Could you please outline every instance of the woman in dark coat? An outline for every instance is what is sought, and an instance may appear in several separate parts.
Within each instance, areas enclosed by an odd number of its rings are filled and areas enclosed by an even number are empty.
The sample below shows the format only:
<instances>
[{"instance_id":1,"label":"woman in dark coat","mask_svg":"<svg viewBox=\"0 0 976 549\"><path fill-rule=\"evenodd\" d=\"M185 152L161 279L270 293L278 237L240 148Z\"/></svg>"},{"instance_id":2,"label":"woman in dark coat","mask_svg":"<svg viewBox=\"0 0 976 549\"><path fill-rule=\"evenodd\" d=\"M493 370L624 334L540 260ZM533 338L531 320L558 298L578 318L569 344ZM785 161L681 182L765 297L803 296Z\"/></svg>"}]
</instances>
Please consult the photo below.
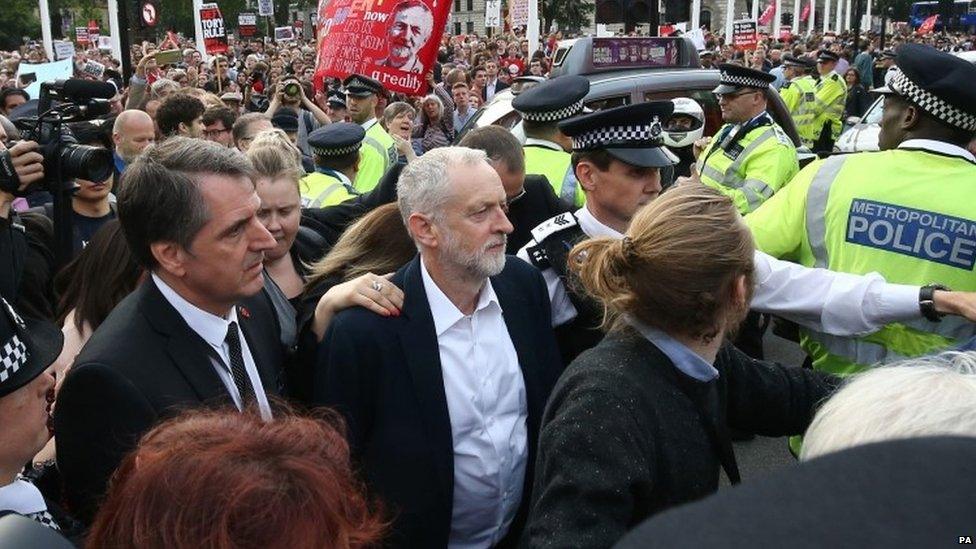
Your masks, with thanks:
<instances>
[{"instance_id":1,"label":"woman in dark coat","mask_svg":"<svg viewBox=\"0 0 976 549\"><path fill-rule=\"evenodd\" d=\"M613 327L601 344L577 357L558 381L544 412L526 540L531 547L603 548L612 546L631 528L655 513L705 496L717 490L720 466L734 484L739 479L728 427L772 437L802 433L813 417L815 407L835 387L835 380L816 372L753 360L722 340L747 313L752 284L753 239L729 199L711 188L688 185L671 189L636 215L624 240L596 239L580 244L571 252L580 283L605 306Z\"/></svg>"},{"instance_id":2,"label":"woman in dark coat","mask_svg":"<svg viewBox=\"0 0 976 549\"><path fill-rule=\"evenodd\" d=\"M861 76L859 72L856 68L850 67L845 74L845 80L848 86L848 90L844 114L845 118L854 116L859 117L863 116L872 103L872 98L861 82Z\"/></svg>"}]
</instances>

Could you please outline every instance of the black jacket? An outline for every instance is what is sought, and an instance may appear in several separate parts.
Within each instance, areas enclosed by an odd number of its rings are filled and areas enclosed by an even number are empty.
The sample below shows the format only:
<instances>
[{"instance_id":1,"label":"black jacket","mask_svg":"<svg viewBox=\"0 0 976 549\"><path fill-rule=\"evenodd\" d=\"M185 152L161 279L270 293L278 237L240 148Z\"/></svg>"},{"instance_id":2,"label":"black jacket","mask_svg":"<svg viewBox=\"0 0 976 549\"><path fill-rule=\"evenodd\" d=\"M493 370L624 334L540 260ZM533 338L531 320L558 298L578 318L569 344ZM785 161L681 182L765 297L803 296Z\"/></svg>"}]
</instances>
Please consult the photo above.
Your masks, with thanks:
<instances>
[{"instance_id":1,"label":"black jacket","mask_svg":"<svg viewBox=\"0 0 976 549\"><path fill-rule=\"evenodd\" d=\"M717 490L722 446L731 454L731 443L711 434L716 425L723 431L726 426L771 437L802 433L812 419L816 405L829 394L837 380L817 372L753 360L730 345L723 347L714 363L720 377L709 383L699 382L679 371L658 348L629 328L609 334L599 345L577 357L559 380L546 409L541 430L532 505L525 539L531 547L603 548L612 546L629 530L644 519L667 508L698 499Z\"/></svg>"},{"instance_id":2,"label":"black jacket","mask_svg":"<svg viewBox=\"0 0 976 549\"><path fill-rule=\"evenodd\" d=\"M315 398L318 404L335 407L346 418L353 456L371 493L381 498L394 518L388 544L394 547L439 548L447 545L451 526L454 476L452 431L443 382L437 336L422 280L419 256L397 272L391 282L402 288L406 296L400 317L382 317L363 308L344 309L333 319L322 345L315 380ZM528 456L523 504L510 530L509 537L517 536L525 512L541 412L562 367L551 327L551 313L546 286L539 272L519 259L509 256L503 272L490 280L504 312L505 323L517 353L526 388Z\"/></svg>"},{"instance_id":3,"label":"black jacket","mask_svg":"<svg viewBox=\"0 0 976 549\"><path fill-rule=\"evenodd\" d=\"M514 255L526 244L531 240L531 231L543 222L561 213L571 211L573 207L558 198L544 175L533 174L525 176L524 185L525 194L509 205L508 217L514 228L512 233L508 235L506 253Z\"/></svg>"},{"instance_id":4,"label":"black jacket","mask_svg":"<svg viewBox=\"0 0 976 549\"><path fill-rule=\"evenodd\" d=\"M78 356L59 393L54 419L58 464L65 486L65 498L70 512L83 521L90 522L105 491L107 480L142 435L162 420L182 409L206 405L232 405L225 386L213 369L209 345L191 329L150 278L120 303L94 333ZM269 398L283 392L280 369L284 354L276 316L266 295L262 292L241 302L238 320Z\"/></svg>"}]
</instances>

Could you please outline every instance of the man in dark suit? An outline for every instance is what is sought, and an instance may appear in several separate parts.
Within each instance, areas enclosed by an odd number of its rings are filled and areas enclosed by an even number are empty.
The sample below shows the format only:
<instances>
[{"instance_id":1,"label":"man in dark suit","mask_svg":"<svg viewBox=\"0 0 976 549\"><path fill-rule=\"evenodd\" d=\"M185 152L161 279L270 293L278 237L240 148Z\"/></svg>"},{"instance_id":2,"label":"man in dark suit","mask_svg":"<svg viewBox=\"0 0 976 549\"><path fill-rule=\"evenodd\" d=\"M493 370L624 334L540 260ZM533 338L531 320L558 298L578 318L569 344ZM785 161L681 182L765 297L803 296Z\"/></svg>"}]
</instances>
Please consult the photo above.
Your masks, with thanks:
<instances>
[{"instance_id":1,"label":"man in dark suit","mask_svg":"<svg viewBox=\"0 0 976 549\"><path fill-rule=\"evenodd\" d=\"M485 151L491 165L499 176L506 193L507 216L513 227L513 231L508 235L506 253L512 255L531 240L531 230L546 220L573 209L572 205L559 199L544 175L526 175L524 152L521 144L511 132L500 126L486 126L469 131L459 144L462 146Z\"/></svg>"},{"instance_id":2,"label":"man in dark suit","mask_svg":"<svg viewBox=\"0 0 976 549\"><path fill-rule=\"evenodd\" d=\"M508 88L508 84L498 78L499 72L499 67L497 61L490 60L485 63L484 69L485 73L485 82L481 89L482 100L486 103L492 99L494 95Z\"/></svg>"},{"instance_id":3,"label":"man in dark suit","mask_svg":"<svg viewBox=\"0 0 976 549\"><path fill-rule=\"evenodd\" d=\"M126 171L117 209L130 249L149 274L142 285L118 305L83 348L60 391L55 417L58 464L64 479L67 504L82 520L91 521L108 480L122 458L146 431L178 410L212 404L255 406L270 419L269 396L279 394L279 368L284 357L275 312L264 291L263 254L276 243L256 217L260 202L251 179L249 163L241 153L203 140L175 137L145 152Z\"/></svg>"},{"instance_id":4,"label":"man in dark suit","mask_svg":"<svg viewBox=\"0 0 976 549\"><path fill-rule=\"evenodd\" d=\"M550 322L547 291L541 276L521 260L504 254L506 235L513 229L505 216L505 189L483 152L461 147L435 149L403 169L398 186L400 210L420 254L390 280L405 292L401 315L386 318L364 310L348 310L336 315L325 337L313 389L317 403L336 407L346 418L351 449L370 489L387 504L393 523L389 544L396 547L494 546L516 539L523 522L541 411L562 367Z\"/></svg>"}]
</instances>

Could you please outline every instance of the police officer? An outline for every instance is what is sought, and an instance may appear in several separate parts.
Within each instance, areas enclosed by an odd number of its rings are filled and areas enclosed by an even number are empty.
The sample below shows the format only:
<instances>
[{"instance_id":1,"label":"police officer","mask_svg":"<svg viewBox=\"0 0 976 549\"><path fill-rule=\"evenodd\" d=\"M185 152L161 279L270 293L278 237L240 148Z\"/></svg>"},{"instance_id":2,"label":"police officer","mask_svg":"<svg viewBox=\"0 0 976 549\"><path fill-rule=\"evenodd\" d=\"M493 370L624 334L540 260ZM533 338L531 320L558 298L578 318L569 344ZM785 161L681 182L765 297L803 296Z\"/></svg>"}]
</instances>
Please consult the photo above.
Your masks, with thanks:
<instances>
[{"instance_id":1,"label":"police officer","mask_svg":"<svg viewBox=\"0 0 976 549\"><path fill-rule=\"evenodd\" d=\"M976 182L976 158L964 148L976 133L976 65L926 46L906 43L897 52L900 69L889 86L875 90L886 95L879 139L881 151L837 156L811 163L781 192L745 219L753 232L758 248L772 255L794 260L806 265L857 274L876 271L895 283L921 285L939 281L958 290L976 291L976 201L973 193ZM816 368L840 374L852 373L879 362L929 353L961 343L976 333L976 326L956 319L941 320L934 293L939 286L926 286L919 292L919 307L927 319L893 323L863 337L849 339L805 329L801 342Z\"/></svg>"},{"instance_id":2,"label":"police officer","mask_svg":"<svg viewBox=\"0 0 976 549\"><path fill-rule=\"evenodd\" d=\"M62 349L63 339L61 331L51 323L22 318L5 299L0 298L0 421L4 426L0 431L0 443L4 448L0 460L0 515L12 512L28 517L43 525L67 535L80 534L80 527L44 497L39 489L26 477L19 474L49 440L48 417L53 399L55 381L52 366Z\"/></svg>"},{"instance_id":3,"label":"police officer","mask_svg":"<svg viewBox=\"0 0 976 549\"><path fill-rule=\"evenodd\" d=\"M720 85L713 90L718 98L725 124L707 144L698 157L697 170L701 182L718 190L732 199L740 212L744 214L754 210L788 182L799 169L795 146L785 132L775 123L767 112L766 91L775 77L767 73L731 64L721 64Z\"/></svg>"},{"instance_id":4,"label":"police officer","mask_svg":"<svg viewBox=\"0 0 976 549\"><path fill-rule=\"evenodd\" d=\"M899 69L895 63L896 61L896 57L894 51L890 50L884 50L879 55L879 61L881 62L881 66L884 71L884 85L889 86L894 75L898 73Z\"/></svg>"},{"instance_id":5,"label":"police officer","mask_svg":"<svg viewBox=\"0 0 976 549\"><path fill-rule=\"evenodd\" d=\"M354 197L359 194L352 182L355 178L364 159L360 152L366 133L358 124L339 122L324 126L312 132L308 138L316 170L302 178L300 186L302 208L320 208L341 203Z\"/></svg>"},{"instance_id":6,"label":"police officer","mask_svg":"<svg viewBox=\"0 0 976 549\"><path fill-rule=\"evenodd\" d=\"M779 91L785 105L789 111L804 146L812 149L815 141L819 134L820 129L816 127L816 96L815 98L817 82L809 73L815 68L815 64L809 59L795 57L788 54L783 56L784 75L787 80Z\"/></svg>"},{"instance_id":7,"label":"police officer","mask_svg":"<svg viewBox=\"0 0 976 549\"><path fill-rule=\"evenodd\" d=\"M374 79L353 73L343 81L346 98L346 105L351 121L362 126L366 133L364 141L365 146L361 152L362 159L354 184L356 190L362 193L372 190L377 184L382 176L396 163L398 155L394 140L378 122L375 116L376 106L381 96L385 98L386 92L381 83Z\"/></svg>"},{"instance_id":8,"label":"police officer","mask_svg":"<svg viewBox=\"0 0 976 549\"><path fill-rule=\"evenodd\" d=\"M819 52L817 60L817 67L820 77L815 93L815 123L817 127L818 136L813 147L816 152L831 152L834 143L840 135L843 124L843 114L846 103L847 89L845 79L834 70L839 60L837 53L824 49Z\"/></svg>"},{"instance_id":9,"label":"police officer","mask_svg":"<svg viewBox=\"0 0 976 549\"><path fill-rule=\"evenodd\" d=\"M553 320L564 361L568 364L580 352L595 345L603 336L598 328L602 320L602 309L582 292L568 289L576 286L568 281L567 254L576 242L585 238L607 236L621 239L634 214L661 192L661 168L674 164L674 156L664 148L663 127L674 109L672 101L656 101L625 106L596 112L560 122L558 129L572 140L572 162L581 187L587 194L586 204L575 212L569 212L555 216L532 230L532 240L516 254L541 270L549 288L553 311Z\"/></svg>"},{"instance_id":10,"label":"police officer","mask_svg":"<svg viewBox=\"0 0 976 549\"><path fill-rule=\"evenodd\" d=\"M567 253L579 239L599 237L621 238L636 212L661 192L660 169L673 161L672 155L663 149L663 133L657 125L665 125L674 103L667 101L632 105L601 111L561 123L560 130L573 139L573 161L579 180L587 195L587 204L574 212L557 215L533 229L531 241L516 254L540 269L546 282L552 306L552 318L566 364L579 353L597 343L603 335L598 328L602 321L602 310L572 283L568 283ZM807 268L757 252L755 256L755 290L752 301L753 310L764 313L778 314L803 325L832 334L847 335L869 332L893 320L917 320L922 318L918 305L919 286L889 285L875 273L864 276ZM976 294L934 290L933 298L937 311L976 318Z\"/></svg>"},{"instance_id":11,"label":"police officer","mask_svg":"<svg viewBox=\"0 0 976 549\"><path fill-rule=\"evenodd\" d=\"M586 78L574 75L565 75L539 84L516 96L512 103L513 108L523 116L523 127L526 137L524 148L526 169L526 175L536 174L545 176L557 195L564 201L579 207L585 202L585 195L576 178L568 151L572 148L571 140L559 130L558 123L579 114L583 109L583 100L589 91L590 83Z\"/></svg>"}]
</instances>

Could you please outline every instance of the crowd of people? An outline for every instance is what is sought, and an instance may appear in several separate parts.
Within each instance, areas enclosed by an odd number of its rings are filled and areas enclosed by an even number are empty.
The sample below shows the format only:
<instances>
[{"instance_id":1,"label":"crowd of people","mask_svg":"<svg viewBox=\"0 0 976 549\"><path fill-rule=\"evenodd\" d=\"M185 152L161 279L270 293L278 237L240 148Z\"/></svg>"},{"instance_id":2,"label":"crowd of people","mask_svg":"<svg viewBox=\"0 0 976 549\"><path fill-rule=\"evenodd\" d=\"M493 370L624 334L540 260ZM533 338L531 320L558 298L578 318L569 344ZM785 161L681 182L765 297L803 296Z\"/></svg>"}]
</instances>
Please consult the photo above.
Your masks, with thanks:
<instances>
[{"instance_id":1,"label":"crowd of people","mask_svg":"<svg viewBox=\"0 0 976 549\"><path fill-rule=\"evenodd\" d=\"M742 481L732 440L742 436L788 437L800 464L785 472L807 480L827 463L842 475L868 445L899 449L897 439L918 439L906 456L933 448L953 471L976 447L976 213L971 198L976 176L976 65L947 53L974 49L973 35L943 33L853 37L847 32L780 40L764 36L754 52L735 51L720 34L708 34L699 58L704 69L718 69L717 99L725 125L705 138L701 105L689 97L591 111L583 107L591 81L578 75L548 77L561 32L545 36L534 49L521 34L444 36L423 96L398 95L364 74L317 80L313 42L272 43L230 37L228 51L205 60L191 41L176 35L132 47L130 79L108 53L87 49L74 58L79 78L93 61L116 92L106 115L65 124L106 168L79 171L71 190L52 180L52 150L20 135L37 104L15 77L19 64L46 60L39 45L3 54L0 70L0 404L0 522L37 539L89 547L577 547L646 546L658 531L695 536L696 522L667 523L672 509L695 501L735 509L735 495L716 495L722 475L735 485ZM912 492L911 483L880 493L837 493L831 504L859 506L862 530L956 535L973 497ZM829 155L845 120L866 110L872 91L885 96L879 153ZM501 126L465 128L478 108L512 85L524 140ZM802 344L809 363L784 365L763 360L762 339L771 315ZM890 497L907 513L926 507L919 520L893 524L883 516ZM776 89L798 134L792 137L769 114ZM929 475L930 461L915 461L890 475ZM180 48L180 59L160 65L157 55ZM811 528L811 545L831 534ZM966 449L946 459L946 444ZM801 155L822 156L801 168Z\"/></svg>"}]
</instances>

